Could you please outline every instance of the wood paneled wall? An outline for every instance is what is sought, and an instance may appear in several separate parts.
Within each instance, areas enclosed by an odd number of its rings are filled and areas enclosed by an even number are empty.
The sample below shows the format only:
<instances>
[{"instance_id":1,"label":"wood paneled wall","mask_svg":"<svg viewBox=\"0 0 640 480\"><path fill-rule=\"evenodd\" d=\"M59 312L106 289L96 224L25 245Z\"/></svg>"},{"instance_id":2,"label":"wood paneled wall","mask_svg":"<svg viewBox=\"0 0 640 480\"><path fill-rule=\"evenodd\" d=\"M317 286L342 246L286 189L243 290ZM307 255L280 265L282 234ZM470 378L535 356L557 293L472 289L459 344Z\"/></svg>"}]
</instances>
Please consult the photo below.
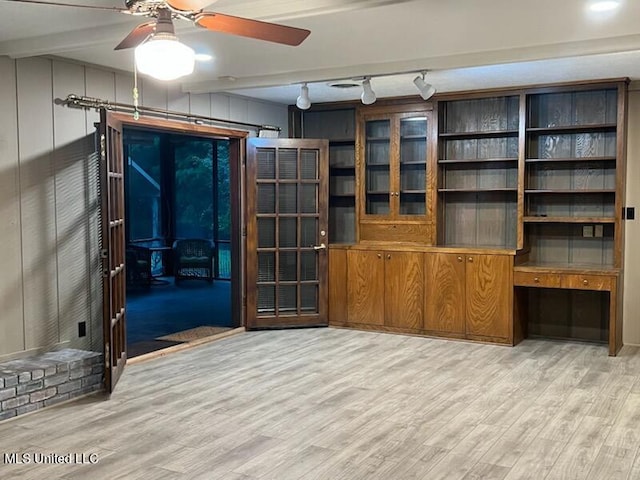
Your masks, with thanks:
<instances>
[{"instance_id":1,"label":"wood paneled wall","mask_svg":"<svg viewBox=\"0 0 640 480\"><path fill-rule=\"evenodd\" d=\"M63 344L76 348L100 350L102 340L101 323L101 289L98 232L97 159L94 152L94 123L99 120L97 112L72 109L54 104L54 99L63 98L72 93L132 104L133 79L128 75L49 58L10 59L0 56L0 206L0 360ZM167 85L142 79L139 86L142 105L254 123L276 125L283 128L283 137L287 137L287 106L223 94L190 94L182 92L177 85ZM79 321L87 321L87 337L78 338Z\"/></svg>"}]
</instances>

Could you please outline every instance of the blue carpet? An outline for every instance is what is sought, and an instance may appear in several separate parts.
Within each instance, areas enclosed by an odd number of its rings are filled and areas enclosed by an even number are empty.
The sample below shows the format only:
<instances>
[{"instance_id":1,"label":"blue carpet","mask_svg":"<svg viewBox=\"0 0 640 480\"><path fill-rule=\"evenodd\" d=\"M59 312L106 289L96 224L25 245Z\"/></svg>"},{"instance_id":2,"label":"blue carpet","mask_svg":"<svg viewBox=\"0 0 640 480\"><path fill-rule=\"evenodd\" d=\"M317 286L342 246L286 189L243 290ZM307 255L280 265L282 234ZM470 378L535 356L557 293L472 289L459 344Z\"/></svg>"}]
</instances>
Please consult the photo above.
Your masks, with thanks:
<instances>
[{"instance_id":1,"label":"blue carpet","mask_svg":"<svg viewBox=\"0 0 640 480\"><path fill-rule=\"evenodd\" d=\"M217 279L211 284L201 280L182 280L177 287L171 277L162 277L162 284L155 284L148 288L137 288L128 291L126 304L127 314L127 343L131 344L152 340L158 337L202 326L231 326L231 282Z\"/></svg>"}]
</instances>

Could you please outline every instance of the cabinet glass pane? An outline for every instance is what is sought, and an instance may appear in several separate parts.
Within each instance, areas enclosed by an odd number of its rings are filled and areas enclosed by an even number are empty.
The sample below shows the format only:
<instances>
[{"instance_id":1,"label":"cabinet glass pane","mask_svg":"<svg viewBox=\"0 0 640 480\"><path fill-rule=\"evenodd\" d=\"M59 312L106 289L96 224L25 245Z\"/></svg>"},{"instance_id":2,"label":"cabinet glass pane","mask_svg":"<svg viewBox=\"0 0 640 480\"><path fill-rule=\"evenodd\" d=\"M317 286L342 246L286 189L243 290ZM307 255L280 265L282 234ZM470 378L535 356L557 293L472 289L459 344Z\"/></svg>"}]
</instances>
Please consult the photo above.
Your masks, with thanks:
<instances>
[{"instance_id":1,"label":"cabinet glass pane","mask_svg":"<svg viewBox=\"0 0 640 480\"><path fill-rule=\"evenodd\" d=\"M424 215L426 211L426 185L427 163L427 120L425 116L405 118L400 120L400 185L399 210L401 215Z\"/></svg>"},{"instance_id":2,"label":"cabinet glass pane","mask_svg":"<svg viewBox=\"0 0 640 480\"><path fill-rule=\"evenodd\" d=\"M390 170L390 120L386 119L366 122L366 134L365 157L366 181L365 180L366 193L366 214L385 214L389 213Z\"/></svg>"}]
</instances>

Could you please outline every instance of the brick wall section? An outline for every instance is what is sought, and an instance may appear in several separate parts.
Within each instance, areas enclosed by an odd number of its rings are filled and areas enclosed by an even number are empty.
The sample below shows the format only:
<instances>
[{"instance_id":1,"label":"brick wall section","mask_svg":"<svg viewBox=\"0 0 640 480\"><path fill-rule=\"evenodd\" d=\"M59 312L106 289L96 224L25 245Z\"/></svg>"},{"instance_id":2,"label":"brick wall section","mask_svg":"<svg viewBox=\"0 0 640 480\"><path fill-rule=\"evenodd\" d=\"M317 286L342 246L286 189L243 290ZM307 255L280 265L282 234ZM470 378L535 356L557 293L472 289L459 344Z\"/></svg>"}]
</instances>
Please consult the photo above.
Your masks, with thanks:
<instances>
[{"instance_id":1,"label":"brick wall section","mask_svg":"<svg viewBox=\"0 0 640 480\"><path fill-rule=\"evenodd\" d=\"M10 362L0 363L0 421L30 412L103 389L103 355L98 353L71 349L65 349Z\"/></svg>"}]
</instances>

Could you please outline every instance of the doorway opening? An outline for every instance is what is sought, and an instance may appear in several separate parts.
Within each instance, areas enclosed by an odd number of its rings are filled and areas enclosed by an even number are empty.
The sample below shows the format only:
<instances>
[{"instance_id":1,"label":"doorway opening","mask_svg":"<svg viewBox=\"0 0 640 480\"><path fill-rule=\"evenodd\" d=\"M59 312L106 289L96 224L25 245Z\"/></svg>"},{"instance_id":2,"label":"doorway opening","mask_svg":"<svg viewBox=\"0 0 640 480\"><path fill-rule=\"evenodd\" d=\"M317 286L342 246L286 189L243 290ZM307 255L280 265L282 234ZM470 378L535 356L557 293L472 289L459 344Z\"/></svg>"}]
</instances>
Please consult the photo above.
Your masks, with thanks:
<instances>
[{"instance_id":1,"label":"doorway opening","mask_svg":"<svg viewBox=\"0 0 640 480\"><path fill-rule=\"evenodd\" d=\"M232 312L232 257L238 254L232 247L232 195L230 143L229 139L205 137L125 126L123 133L123 148L125 164L125 213L127 288L126 304L127 318L127 354L129 358L178 344L221 333L234 327Z\"/></svg>"}]
</instances>

